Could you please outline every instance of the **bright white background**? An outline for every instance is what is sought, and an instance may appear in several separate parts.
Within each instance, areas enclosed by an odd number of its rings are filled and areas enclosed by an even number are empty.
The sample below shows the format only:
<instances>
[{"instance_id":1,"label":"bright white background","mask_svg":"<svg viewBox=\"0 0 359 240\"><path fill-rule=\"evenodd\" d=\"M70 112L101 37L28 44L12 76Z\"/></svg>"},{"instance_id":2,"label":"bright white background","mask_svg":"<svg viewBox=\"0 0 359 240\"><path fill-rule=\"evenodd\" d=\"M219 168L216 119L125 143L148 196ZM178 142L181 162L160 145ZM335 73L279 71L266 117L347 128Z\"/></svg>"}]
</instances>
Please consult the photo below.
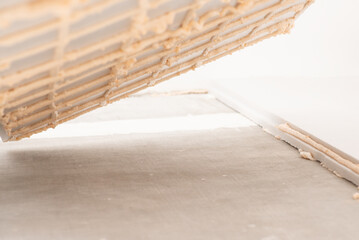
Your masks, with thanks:
<instances>
[{"instance_id":1,"label":"bright white background","mask_svg":"<svg viewBox=\"0 0 359 240\"><path fill-rule=\"evenodd\" d=\"M184 76L186 78L211 80L231 88L241 97L253 103L258 105L292 123L322 140L359 160L359 26L359 0L317 0L298 20L291 34L276 37L240 51L201 68Z\"/></svg>"},{"instance_id":2,"label":"bright white background","mask_svg":"<svg viewBox=\"0 0 359 240\"><path fill-rule=\"evenodd\" d=\"M316 0L298 20L290 34L269 39L257 45L242 50L213 63L196 70L191 76L202 78L218 79L223 78L240 78L264 76L283 76L287 77L292 76L296 77L300 76L317 77L350 76L359 76L359 45L359 0Z\"/></svg>"}]
</instances>

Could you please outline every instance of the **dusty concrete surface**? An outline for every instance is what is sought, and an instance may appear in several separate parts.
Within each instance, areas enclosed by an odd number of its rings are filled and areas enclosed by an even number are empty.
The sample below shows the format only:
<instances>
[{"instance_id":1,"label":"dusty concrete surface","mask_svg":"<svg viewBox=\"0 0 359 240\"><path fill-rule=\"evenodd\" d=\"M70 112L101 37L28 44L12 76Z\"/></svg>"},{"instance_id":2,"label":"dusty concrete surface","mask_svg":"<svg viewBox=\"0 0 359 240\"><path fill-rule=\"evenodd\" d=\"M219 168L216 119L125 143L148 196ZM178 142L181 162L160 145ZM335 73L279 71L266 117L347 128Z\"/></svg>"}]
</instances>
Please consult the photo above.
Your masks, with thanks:
<instances>
[{"instance_id":1,"label":"dusty concrete surface","mask_svg":"<svg viewBox=\"0 0 359 240\"><path fill-rule=\"evenodd\" d=\"M352 194L357 190L354 186L330 173L315 162L303 160L295 149L267 134L257 126L248 127L197 131L173 132L150 134L129 134L123 135L53 139L37 139L0 145L0 239L127 239L261 239L266 240L289 239L358 239L359 202L352 199Z\"/></svg>"}]
</instances>

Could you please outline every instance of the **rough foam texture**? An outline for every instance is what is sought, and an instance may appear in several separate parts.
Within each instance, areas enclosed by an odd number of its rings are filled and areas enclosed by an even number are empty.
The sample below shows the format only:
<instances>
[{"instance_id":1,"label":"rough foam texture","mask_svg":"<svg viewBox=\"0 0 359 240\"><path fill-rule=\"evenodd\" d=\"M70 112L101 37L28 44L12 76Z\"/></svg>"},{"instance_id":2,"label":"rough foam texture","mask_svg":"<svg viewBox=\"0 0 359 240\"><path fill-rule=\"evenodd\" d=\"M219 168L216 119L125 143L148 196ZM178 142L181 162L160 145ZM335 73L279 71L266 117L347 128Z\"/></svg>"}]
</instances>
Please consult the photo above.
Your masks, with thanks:
<instances>
[{"instance_id":1,"label":"rough foam texture","mask_svg":"<svg viewBox=\"0 0 359 240\"><path fill-rule=\"evenodd\" d=\"M267 38L288 32L293 25L294 20L311 4L312 0L137 0L34 0L17 2L0 5L0 107L2 140L18 140L74 118L80 115L123 98L138 91L161 82Z\"/></svg>"},{"instance_id":2,"label":"rough foam texture","mask_svg":"<svg viewBox=\"0 0 359 240\"><path fill-rule=\"evenodd\" d=\"M279 124L278 129L298 139L314 148L319 151L323 153L336 161L340 164L346 167L351 170L357 174L359 174L359 165L350 160L345 158L332 150L321 144L317 142L310 137L291 127L289 123ZM312 156L313 160L315 159Z\"/></svg>"}]
</instances>

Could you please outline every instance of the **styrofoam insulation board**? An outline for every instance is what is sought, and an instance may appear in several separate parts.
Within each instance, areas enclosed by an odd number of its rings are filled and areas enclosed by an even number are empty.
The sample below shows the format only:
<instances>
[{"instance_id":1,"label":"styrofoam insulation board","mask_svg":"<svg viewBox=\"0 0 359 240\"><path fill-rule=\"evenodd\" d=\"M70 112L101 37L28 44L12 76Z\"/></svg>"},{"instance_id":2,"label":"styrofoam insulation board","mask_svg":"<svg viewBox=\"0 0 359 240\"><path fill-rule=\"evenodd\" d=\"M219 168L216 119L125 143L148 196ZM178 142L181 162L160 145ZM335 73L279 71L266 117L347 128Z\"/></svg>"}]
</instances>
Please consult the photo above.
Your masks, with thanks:
<instances>
[{"instance_id":1,"label":"styrofoam insulation board","mask_svg":"<svg viewBox=\"0 0 359 240\"><path fill-rule=\"evenodd\" d=\"M312 0L140 0L95 0L79 1L43 0L19 1L0 3L0 92L1 136L4 141L18 140L48 129L85 113L123 98L131 94L212 61L269 37L288 32L296 18L311 4Z\"/></svg>"},{"instance_id":2,"label":"styrofoam insulation board","mask_svg":"<svg viewBox=\"0 0 359 240\"><path fill-rule=\"evenodd\" d=\"M343 178L359 186L359 160L332 146L295 125L295 124L288 121L245 99L240 96L234 91L233 91L227 86L222 85L218 83L211 83L209 89L210 93L214 94L217 99L233 109L244 115L263 128L262 129L275 137L288 143L300 151L308 152L313 159L319 161L321 165L329 170L338 176ZM309 144L301 139L283 130L288 126L290 131L291 129L304 137L313 141L316 145ZM317 145L323 146L318 148Z\"/></svg>"}]
</instances>

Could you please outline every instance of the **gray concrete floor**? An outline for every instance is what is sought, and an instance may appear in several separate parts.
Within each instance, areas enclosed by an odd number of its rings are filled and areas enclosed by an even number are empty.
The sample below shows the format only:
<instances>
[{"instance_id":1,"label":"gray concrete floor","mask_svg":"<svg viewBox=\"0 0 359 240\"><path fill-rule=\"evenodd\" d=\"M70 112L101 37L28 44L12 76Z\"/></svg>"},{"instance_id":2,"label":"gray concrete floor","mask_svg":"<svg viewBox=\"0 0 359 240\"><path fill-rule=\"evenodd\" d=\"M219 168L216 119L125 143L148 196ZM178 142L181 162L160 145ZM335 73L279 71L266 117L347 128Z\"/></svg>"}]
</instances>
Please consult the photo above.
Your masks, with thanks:
<instances>
[{"instance_id":1,"label":"gray concrete floor","mask_svg":"<svg viewBox=\"0 0 359 240\"><path fill-rule=\"evenodd\" d=\"M0 145L0 239L142 239L261 239L265 240L292 239L358 239L359 203L351 198L357 187L348 182L335 176L315 162L303 160L295 149L267 134L256 126L237 128L222 128L204 131L187 131L145 134L132 134L107 136L26 140L21 142ZM233 112L229 108L204 95L177 97L168 96L160 101L135 99L131 104L131 117L121 116L127 118L142 117L143 109L152 109L147 112L162 117L186 114L186 109L193 114ZM173 111L172 104L180 109L177 113ZM112 109L127 107L121 104ZM136 115L136 106L142 110ZM82 121L93 121L85 117Z\"/></svg>"}]
</instances>

